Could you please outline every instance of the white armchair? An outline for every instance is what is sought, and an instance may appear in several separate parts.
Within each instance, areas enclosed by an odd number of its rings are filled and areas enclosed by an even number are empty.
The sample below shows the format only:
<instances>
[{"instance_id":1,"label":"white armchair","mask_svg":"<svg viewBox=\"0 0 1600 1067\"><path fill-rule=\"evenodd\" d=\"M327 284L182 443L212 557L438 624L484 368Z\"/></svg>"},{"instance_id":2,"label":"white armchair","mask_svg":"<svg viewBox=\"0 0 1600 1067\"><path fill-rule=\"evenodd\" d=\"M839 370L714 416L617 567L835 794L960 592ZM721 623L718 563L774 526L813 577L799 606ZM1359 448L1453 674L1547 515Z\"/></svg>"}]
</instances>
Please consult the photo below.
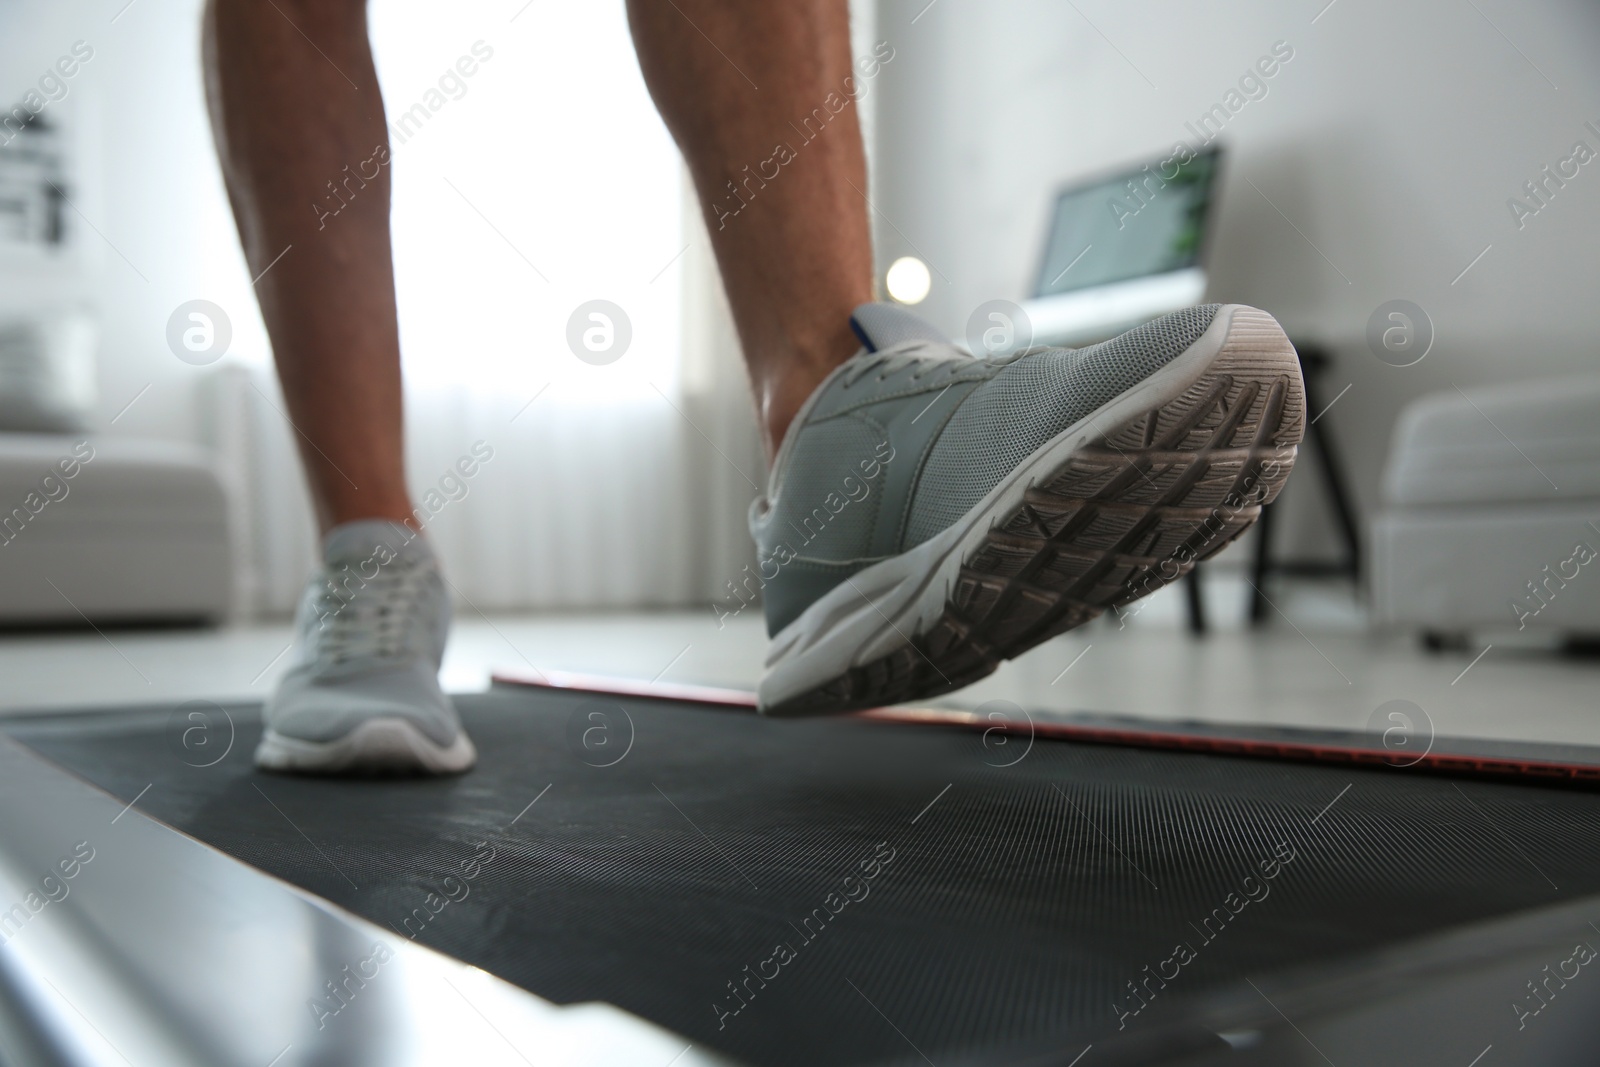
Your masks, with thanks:
<instances>
[{"instance_id":1,"label":"white armchair","mask_svg":"<svg viewBox=\"0 0 1600 1067\"><path fill-rule=\"evenodd\" d=\"M1408 405L1396 426L1383 483L1383 508L1373 526L1371 581L1375 614L1378 622L1413 626L1433 634L1459 635L1477 631L1540 630L1585 639L1600 636L1600 376L1581 376L1434 394Z\"/></svg>"},{"instance_id":2,"label":"white armchair","mask_svg":"<svg viewBox=\"0 0 1600 1067\"><path fill-rule=\"evenodd\" d=\"M231 580L228 510L223 486L207 453L195 447L155 441L98 438L92 435L0 433L0 625L135 621L220 621L229 611Z\"/></svg>"}]
</instances>

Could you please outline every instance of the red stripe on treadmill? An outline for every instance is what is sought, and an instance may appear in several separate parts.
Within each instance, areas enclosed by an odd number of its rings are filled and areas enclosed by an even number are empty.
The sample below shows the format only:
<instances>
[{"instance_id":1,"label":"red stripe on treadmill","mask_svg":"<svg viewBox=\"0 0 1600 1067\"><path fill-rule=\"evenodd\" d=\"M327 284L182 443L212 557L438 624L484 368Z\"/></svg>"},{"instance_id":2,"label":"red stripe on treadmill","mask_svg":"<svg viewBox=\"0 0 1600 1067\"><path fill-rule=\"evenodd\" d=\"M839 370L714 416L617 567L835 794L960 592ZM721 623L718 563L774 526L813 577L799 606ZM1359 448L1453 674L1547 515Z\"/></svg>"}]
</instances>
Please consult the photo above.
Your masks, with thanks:
<instances>
[{"instance_id":1,"label":"red stripe on treadmill","mask_svg":"<svg viewBox=\"0 0 1600 1067\"><path fill-rule=\"evenodd\" d=\"M1169 731L1126 729L1044 721L1031 723L1035 735L1076 742L1285 760L1431 771L1491 777L1526 777L1577 782L1600 782L1600 765L1557 761L1430 752L1420 759L1401 761L1385 750L1334 744L1218 736ZM751 691L553 671L539 673L510 670L493 672L495 683L678 702L689 702L755 709L758 699ZM993 724L972 712L955 709L888 707L854 713L854 717L892 723L992 728Z\"/></svg>"}]
</instances>

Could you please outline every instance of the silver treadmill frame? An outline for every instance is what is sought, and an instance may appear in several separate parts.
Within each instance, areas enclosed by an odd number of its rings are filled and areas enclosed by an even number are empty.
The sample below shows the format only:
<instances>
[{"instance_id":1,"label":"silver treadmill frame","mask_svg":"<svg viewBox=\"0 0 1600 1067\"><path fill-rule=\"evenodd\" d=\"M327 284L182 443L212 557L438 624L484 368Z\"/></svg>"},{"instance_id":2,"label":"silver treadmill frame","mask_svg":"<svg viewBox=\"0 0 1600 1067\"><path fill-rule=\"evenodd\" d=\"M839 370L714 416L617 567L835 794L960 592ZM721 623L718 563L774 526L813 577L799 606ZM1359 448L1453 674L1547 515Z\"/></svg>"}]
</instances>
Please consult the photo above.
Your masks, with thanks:
<instances>
[{"instance_id":1,"label":"silver treadmill frame","mask_svg":"<svg viewBox=\"0 0 1600 1067\"><path fill-rule=\"evenodd\" d=\"M285 1067L298 1065L547 1064L635 1064L701 1067L732 1062L610 1004L554 1005L479 969L402 938L147 816L0 735L0 1064ZM57 865L84 841L94 854L67 880ZM332 1000L330 983L341 983L345 995Z\"/></svg>"}]
</instances>

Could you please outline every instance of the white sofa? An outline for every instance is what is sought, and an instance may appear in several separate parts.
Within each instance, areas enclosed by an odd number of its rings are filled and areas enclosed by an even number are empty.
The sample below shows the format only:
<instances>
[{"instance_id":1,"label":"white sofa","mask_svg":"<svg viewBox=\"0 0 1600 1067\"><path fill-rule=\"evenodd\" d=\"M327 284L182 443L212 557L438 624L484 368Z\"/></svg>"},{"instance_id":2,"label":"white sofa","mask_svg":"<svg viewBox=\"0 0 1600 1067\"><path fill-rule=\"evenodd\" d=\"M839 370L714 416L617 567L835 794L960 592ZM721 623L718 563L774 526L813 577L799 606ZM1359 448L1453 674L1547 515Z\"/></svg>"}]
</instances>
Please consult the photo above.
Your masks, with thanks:
<instances>
[{"instance_id":1,"label":"white sofa","mask_svg":"<svg viewBox=\"0 0 1600 1067\"><path fill-rule=\"evenodd\" d=\"M231 586L230 541L226 494L209 456L201 450L173 443L67 435L0 432L0 625L15 627L54 623L178 621L220 621L228 614Z\"/></svg>"},{"instance_id":2,"label":"white sofa","mask_svg":"<svg viewBox=\"0 0 1600 1067\"><path fill-rule=\"evenodd\" d=\"M1600 636L1600 376L1582 376L1433 394L1408 405L1397 424L1383 481L1383 507L1372 528L1372 600L1376 621L1449 636L1506 631L1541 631L1587 640Z\"/></svg>"}]
</instances>

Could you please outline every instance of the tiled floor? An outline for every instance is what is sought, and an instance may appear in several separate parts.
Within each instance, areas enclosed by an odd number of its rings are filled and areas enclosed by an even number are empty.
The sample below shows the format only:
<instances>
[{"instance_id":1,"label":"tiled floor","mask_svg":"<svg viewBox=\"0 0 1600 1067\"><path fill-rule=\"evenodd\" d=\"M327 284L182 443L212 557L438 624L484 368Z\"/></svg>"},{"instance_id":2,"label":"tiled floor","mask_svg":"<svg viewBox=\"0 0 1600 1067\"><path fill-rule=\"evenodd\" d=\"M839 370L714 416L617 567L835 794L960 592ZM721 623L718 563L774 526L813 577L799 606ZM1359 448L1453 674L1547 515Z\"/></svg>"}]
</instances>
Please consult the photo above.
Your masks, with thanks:
<instances>
[{"instance_id":1,"label":"tiled floor","mask_svg":"<svg viewBox=\"0 0 1600 1067\"><path fill-rule=\"evenodd\" d=\"M1243 584L1213 575L1207 593L1218 625L1209 637L1194 639L1182 627L1177 596L1164 590L1129 620L1106 619L1049 642L984 681L939 702L965 707L1000 698L1028 707L1134 714L1147 717L1365 728L1377 707L1399 697L1421 706L1439 734L1600 744L1600 663L1499 642L1475 660L1493 636L1464 653L1428 654L1410 636L1369 634L1357 605L1336 587L1302 585L1274 594L1282 613L1263 631L1246 631L1240 624ZM0 711L186 700L262 697L283 668L290 629L286 624L210 631L111 631L0 637ZM444 665L446 687L456 692L482 689L495 667L536 667L751 688L759 676L767 639L754 609L720 628L708 610L697 612L482 617L461 615Z\"/></svg>"}]
</instances>

